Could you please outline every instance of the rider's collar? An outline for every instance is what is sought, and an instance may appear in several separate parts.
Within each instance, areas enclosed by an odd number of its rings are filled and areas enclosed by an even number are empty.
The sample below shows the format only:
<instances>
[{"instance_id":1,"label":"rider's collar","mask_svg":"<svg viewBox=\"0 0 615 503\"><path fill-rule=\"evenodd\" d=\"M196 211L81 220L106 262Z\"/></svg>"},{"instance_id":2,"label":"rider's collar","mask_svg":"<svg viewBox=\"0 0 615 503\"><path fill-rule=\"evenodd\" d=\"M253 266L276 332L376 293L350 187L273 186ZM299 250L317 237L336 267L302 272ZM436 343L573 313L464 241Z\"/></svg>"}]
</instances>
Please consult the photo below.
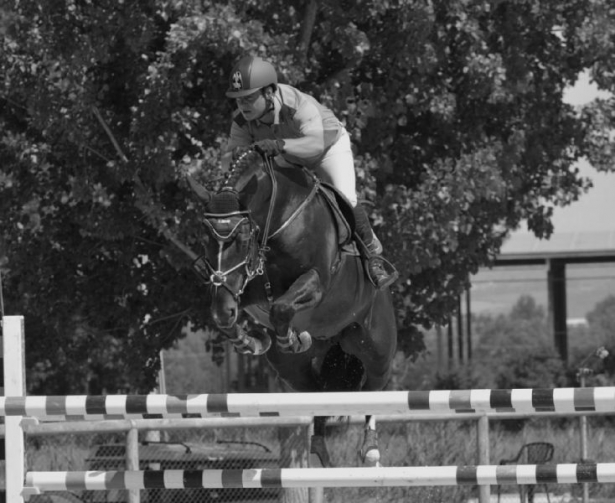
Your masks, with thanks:
<instances>
[{"instance_id":1,"label":"rider's collar","mask_svg":"<svg viewBox=\"0 0 615 503\"><path fill-rule=\"evenodd\" d=\"M272 99L274 108L273 111L274 118L273 123L273 125L278 125L280 122L280 112L282 104L281 102L280 93L279 89L273 94Z\"/></svg>"},{"instance_id":2,"label":"rider's collar","mask_svg":"<svg viewBox=\"0 0 615 503\"><path fill-rule=\"evenodd\" d=\"M257 119L259 123L269 127L276 125L280 123L281 100L279 96L279 90L272 94L271 98L271 102L273 105L273 109L269 111L264 113L259 119ZM262 120L262 118L270 116L270 114L273 114L273 122L267 122Z\"/></svg>"}]
</instances>

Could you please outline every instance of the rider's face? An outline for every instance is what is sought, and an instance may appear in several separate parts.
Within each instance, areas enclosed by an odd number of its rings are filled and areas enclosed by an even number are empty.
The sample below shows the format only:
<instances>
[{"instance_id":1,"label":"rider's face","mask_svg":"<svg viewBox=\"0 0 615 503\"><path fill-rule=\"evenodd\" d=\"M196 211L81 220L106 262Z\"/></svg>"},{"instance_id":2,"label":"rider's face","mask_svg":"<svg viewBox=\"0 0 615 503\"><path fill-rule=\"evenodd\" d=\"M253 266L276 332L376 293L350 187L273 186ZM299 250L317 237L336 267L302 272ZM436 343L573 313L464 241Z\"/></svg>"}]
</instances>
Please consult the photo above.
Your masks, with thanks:
<instances>
[{"instance_id":1,"label":"rider's face","mask_svg":"<svg viewBox=\"0 0 615 503\"><path fill-rule=\"evenodd\" d=\"M265 97L262 92L259 90L254 93L236 99L237 105L244 118L249 121L260 117L267 111L267 103Z\"/></svg>"}]
</instances>

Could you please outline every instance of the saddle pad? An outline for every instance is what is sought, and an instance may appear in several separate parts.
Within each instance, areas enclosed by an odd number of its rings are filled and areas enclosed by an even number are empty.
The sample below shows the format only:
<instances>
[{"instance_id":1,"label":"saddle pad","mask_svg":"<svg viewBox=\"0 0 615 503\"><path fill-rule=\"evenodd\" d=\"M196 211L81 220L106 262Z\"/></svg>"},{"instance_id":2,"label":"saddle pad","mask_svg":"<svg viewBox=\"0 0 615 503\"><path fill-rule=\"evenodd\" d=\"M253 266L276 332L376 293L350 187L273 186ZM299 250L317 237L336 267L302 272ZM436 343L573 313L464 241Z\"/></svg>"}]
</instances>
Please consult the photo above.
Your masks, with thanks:
<instances>
[{"instance_id":1,"label":"saddle pad","mask_svg":"<svg viewBox=\"0 0 615 503\"><path fill-rule=\"evenodd\" d=\"M352 237L354 233L355 226L354 215L352 208L346 197L334 187L322 181L320 187L320 192L325 200L328 204L336 224L338 231L338 244L343 245L353 242Z\"/></svg>"}]
</instances>

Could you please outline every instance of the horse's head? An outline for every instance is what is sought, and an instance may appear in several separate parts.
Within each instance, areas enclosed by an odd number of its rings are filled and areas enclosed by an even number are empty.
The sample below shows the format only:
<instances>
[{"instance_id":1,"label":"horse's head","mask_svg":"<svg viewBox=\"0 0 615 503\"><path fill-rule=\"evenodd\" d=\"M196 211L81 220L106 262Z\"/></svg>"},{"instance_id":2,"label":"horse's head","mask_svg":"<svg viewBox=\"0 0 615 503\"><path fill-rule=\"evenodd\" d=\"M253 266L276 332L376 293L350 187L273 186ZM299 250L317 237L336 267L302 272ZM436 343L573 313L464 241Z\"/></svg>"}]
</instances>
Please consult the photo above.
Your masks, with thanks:
<instances>
[{"instance_id":1,"label":"horse's head","mask_svg":"<svg viewBox=\"0 0 615 503\"><path fill-rule=\"evenodd\" d=\"M203 214L207 232L204 238L205 253L193 265L202 278L213 287L212 316L217 325L222 328L232 327L237 321L240 297L249 282L263 271L263 258L259 249L257 237L258 229L253 220L249 210L241 208L237 192L232 189L226 188L212 196L207 206L207 213Z\"/></svg>"}]
</instances>

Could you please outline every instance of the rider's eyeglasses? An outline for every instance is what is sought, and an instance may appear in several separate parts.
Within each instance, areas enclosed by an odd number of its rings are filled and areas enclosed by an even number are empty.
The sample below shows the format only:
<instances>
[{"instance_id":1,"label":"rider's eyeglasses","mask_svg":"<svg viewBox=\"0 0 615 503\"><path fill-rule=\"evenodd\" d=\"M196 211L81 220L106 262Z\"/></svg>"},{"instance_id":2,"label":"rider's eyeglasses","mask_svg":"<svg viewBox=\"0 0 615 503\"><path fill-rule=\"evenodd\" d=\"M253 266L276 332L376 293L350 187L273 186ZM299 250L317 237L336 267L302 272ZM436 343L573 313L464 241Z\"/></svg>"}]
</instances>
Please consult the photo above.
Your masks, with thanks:
<instances>
[{"instance_id":1,"label":"rider's eyeglasses","mask_svg":"<svg viewBox=\"0 0 615 503\"><path fill-rule=\"evenodd\" d=\"M246 96L236 98L237 103L244 104L252 104L257 100L260 95L260 91L256 91L256 92Z\"/></svg>"}]
</instances>

